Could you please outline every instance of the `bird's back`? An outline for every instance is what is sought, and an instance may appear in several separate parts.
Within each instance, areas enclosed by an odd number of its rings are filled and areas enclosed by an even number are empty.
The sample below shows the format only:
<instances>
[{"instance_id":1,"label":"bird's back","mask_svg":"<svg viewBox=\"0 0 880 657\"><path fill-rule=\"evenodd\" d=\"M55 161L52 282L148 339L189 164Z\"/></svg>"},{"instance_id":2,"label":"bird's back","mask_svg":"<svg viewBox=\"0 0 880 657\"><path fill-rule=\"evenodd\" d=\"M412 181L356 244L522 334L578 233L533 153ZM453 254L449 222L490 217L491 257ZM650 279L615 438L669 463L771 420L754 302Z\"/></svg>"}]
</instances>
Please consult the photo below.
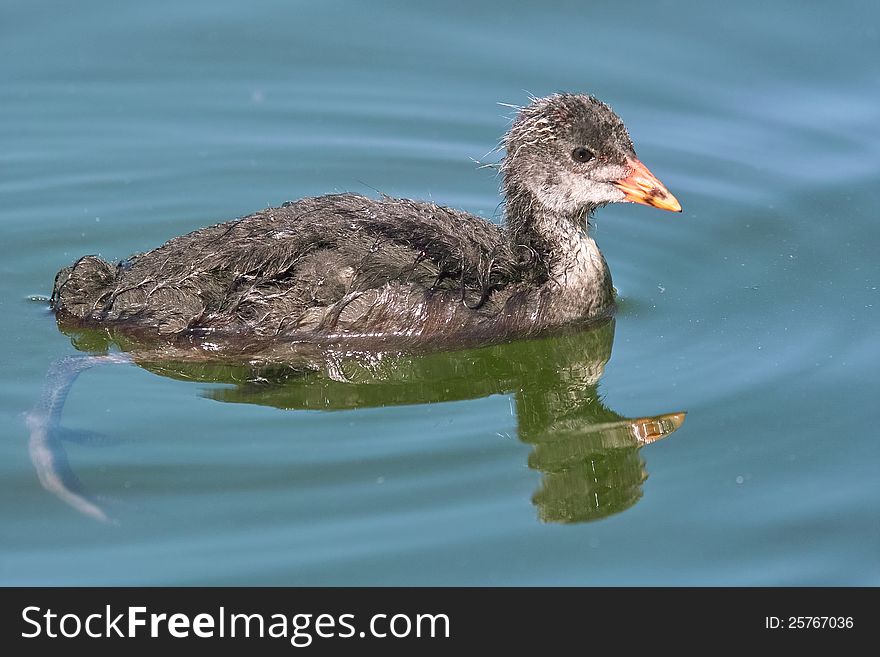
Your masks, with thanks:
<instances>
[{"instance_id":1,"label":"bird's back","mask_svg":"<svg viewBox=\"0 0 880 657\"><path fill-rule=\"evenodd\" d=\"M432 204L390 198L372 199L351 193L303 199L175 238L152 251L134 256L114 266L94 256L87 256L57 274L52 303L60 319L69 323L169 336L188 334L248 335L250 340L297 339L317 341L342 337L399 336L419 337L439 331L472 330L493 319L499 310L498 290L512 291L523 275L503 229L478 217Z\"/></svg>"}]
</instances>

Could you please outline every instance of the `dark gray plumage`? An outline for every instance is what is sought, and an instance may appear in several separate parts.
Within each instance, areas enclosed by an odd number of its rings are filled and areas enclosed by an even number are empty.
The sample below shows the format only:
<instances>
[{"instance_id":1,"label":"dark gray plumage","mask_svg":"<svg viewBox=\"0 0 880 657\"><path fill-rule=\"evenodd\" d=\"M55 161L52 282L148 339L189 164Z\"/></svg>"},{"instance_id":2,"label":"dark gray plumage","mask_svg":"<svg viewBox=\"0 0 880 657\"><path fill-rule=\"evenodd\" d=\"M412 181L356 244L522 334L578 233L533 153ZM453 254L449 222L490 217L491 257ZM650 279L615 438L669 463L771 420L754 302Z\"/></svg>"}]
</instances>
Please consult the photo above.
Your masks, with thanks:
<instances>
[{"instance_id":1,"label":"dark gray plumage","mask_svg":"<svg viewBox=\"0 0 880 657\"><path fill-rule=\"evenodd\" d=\"M502 168L506 201L506 227L497 226L473 215L428 203L384 197L376 200L352 193L301 199L172 239L164 245L113 266L95 256L86 256L58 273L51 300L60 322L67 325L104 328L145 338L197 345L219 351L247 342L253 348L280 342L423 345L490 342L539 332L573 322L601 318L613 311L613 290L607 266L594 241L587 234L587 219L594 209L607 203L636 199L621 186L639 164L623 123L605 103L583 95L554 95L523 107L503 142L507 152Z\"/></svg>"}]
</instances>

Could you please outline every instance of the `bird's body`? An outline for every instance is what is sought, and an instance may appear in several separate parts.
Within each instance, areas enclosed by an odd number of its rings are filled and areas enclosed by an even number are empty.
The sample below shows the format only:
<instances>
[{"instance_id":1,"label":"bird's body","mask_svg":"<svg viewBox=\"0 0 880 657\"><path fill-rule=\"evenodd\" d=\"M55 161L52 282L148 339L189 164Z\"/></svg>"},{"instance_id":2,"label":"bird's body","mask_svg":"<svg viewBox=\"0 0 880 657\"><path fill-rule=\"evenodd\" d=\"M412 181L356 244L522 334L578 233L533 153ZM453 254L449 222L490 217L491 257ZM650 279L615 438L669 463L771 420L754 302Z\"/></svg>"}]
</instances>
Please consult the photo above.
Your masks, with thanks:
<instances>
[{"instance_id":1,"label":"bird's body","mask_svg":"<svg viewBox=\"0 0 880 657\"><path fill-rule=\"evenodd\" d=\"M188 342L221 351L229 344L257 346L277 342L426 345L487 343L541 332L570 323L595 320L609 315L615 306L611 278L603 256L587 231L587 218L597 206L626 199L676 210L677 203L637 160L622 122L607 106L588 96L561 95L539 100L522 111L505 139L504 183L506 224L502 227L473 215L425 202L344 194L307 198L195 231L113 266L92 255L58 272L51 301L60 321L77 326L98 327L159 340Z\"/></svg>"}]
</instances>

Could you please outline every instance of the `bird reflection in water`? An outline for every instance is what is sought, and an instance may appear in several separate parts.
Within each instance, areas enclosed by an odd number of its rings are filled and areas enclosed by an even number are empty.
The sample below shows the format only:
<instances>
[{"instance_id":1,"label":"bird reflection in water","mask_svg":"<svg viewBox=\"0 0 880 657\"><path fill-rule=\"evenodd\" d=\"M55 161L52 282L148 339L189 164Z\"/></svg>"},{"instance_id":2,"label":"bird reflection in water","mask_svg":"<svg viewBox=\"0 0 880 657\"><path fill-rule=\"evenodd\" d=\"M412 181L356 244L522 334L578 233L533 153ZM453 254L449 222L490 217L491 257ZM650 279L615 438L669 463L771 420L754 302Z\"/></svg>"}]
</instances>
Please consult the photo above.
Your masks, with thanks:
<instances>
[{"instance_id":1,"label":"bird reflection in water","mask_svg":"<svg viewBox=\"0 0 880 657\"><path fill-rule=\"evenodd\" d=\"M151 352L98 331L70 333L75 346L94 355L64 358L50 368L42 399L28 415L31 457L42 485L73 508L99 520L110 520L101 506L87 492L70 467L63 443L82 438L62 429L60 422L64 399L78 373L94 365L111 362L132 362L154 373L177 379L233 385L208 389L203 394L220 402L256 404L291 410L304 409L331 411L370 407L428 403L479 398L495 394L511 394L514 400L519 439L533 447L527 465L542 474L540 485L532 499L543 522L574 523L600 519L627 509L639 501L647 474L639 449L676 431L686 418L683 412L636 418L625 418L604 406L597 387L613 348L614 320L595 326L548 337L459 351L409 355L325 351L304 354L302 345L291 345L289 351L241 363L185 361L185 353ZM114 342L123 352L109 352Z\"/></svg>"}]
</instances>

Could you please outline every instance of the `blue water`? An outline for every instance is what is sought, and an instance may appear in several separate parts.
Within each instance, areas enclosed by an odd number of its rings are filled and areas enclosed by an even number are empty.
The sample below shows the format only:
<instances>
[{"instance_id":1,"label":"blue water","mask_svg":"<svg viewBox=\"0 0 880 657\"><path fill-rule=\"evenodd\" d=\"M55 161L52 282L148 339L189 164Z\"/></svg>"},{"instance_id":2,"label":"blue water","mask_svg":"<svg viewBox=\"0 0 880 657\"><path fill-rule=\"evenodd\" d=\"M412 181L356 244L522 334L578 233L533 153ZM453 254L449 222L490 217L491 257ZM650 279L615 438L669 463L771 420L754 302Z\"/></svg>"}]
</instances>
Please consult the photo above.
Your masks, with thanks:
<instances>
[{"instance_id":1,"label":"blue water","mask_svg":"<svg viewBox=\"0 0 880 657\"><path fill-rule=\"evenodd\" d=\"M876 475L880 276L877 188L880 183L880 10L875 3L578 3L356 3L224 2L154 3L5 1L0 9L0 305L3 319L0 396L0 582L6 584L328 584L879 585L880 489ZM592 92L612 105L627 122L640 157L684 204L682 216L633 205L606 207L597 216L597 236L623 301L614 325L592 333L465 352L393 359L380 375L357 369L254 387L239 370L105 365L81 373L64 406L63 425L104 438L57 447L87 495L111 521L100 523L43 487L32 459L24 414L38 403L51 362L81 353L57 327L43 300L58 269L86 253L117 260L199 227L304 196L345 190L429 199L499 221L498 181L491 169L478 169L509 123L509 104L559 90ZM687 411L679 430L641 448L629 428L636 419Z\"/></svg>"}]
</instances>

